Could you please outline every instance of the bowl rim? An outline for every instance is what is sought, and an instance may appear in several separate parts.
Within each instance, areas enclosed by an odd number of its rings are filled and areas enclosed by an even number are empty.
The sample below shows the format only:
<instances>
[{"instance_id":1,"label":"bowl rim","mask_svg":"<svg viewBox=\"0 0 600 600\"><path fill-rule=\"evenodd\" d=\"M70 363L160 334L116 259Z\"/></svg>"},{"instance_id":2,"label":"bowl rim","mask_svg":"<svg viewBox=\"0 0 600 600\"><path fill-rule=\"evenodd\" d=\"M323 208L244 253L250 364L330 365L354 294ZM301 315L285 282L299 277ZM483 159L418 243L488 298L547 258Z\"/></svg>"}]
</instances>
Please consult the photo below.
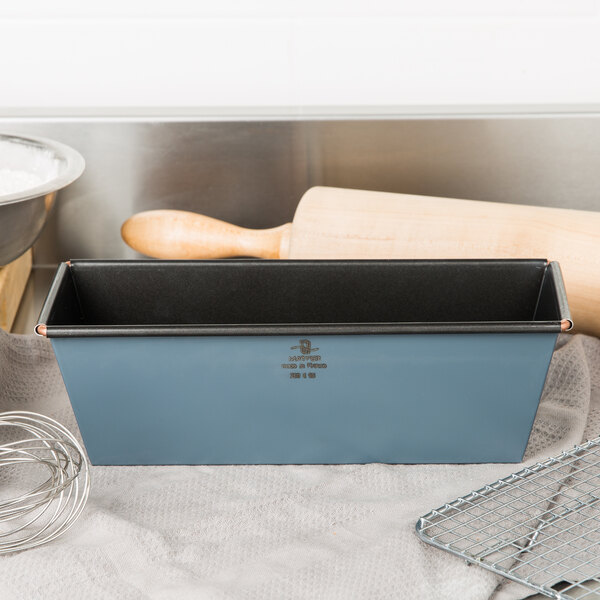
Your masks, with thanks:
<instances>
[{"instance_id":1,"label":"bowl rim","mask_svg":"<svg viewBox=\"0 0 600 600\"><path fill-rule=\"evenodd\" d=\"M80 177L85 167L85 161L81 154L71 147L55 140L43 137L5 133L0 133L0 142L17 143L52 151L56 157L65 161L66 166L59 175L39 185L17 192L0 197L0 206L26 201L55 192L65 187Z\"/></svg>"}]
</instances>

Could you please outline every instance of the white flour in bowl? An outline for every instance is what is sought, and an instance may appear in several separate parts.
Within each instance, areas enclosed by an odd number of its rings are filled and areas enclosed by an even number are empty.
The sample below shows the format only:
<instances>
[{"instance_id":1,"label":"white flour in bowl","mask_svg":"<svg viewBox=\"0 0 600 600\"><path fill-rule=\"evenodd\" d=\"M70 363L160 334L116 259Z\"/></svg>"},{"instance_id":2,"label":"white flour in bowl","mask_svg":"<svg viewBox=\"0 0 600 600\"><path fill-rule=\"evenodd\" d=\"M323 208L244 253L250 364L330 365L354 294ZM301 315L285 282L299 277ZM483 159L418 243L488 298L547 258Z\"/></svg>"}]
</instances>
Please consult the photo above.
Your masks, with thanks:
<instances>
[{"instance_id":1,"label":"white flour in bowl","mask_svg":"<svg viewBox=\"0 0 600 600\"><path fill-rule=\"evenodd\" d=\"M0 197L18 192L25 191L41 184L45 181L40 176L34 173L22 170L2 168L0 168Z\"/></svg>"},{"instance_id":2,"label":"white flour in bowl","mask_svg":"<svg viewBox=\"0 0 600 600\"><path fill-rule=\"evenodd\" d=\"M0 204L4 197L13 194L24 193L30 189L45 183L57 177L61 169L61 163L52 151L35 145L2 139L0 143Z\"/></svg>"}]
</instances>

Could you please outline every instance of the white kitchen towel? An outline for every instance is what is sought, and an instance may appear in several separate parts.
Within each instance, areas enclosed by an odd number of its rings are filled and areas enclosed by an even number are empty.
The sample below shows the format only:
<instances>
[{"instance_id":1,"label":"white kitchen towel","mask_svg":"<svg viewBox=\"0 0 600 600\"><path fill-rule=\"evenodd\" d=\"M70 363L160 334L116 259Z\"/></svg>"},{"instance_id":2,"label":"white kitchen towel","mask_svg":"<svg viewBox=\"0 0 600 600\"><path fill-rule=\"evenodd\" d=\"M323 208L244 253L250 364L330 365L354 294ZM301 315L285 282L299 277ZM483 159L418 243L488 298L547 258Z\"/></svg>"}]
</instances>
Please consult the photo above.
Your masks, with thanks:
<instances>
[{"instance_id":1,"label":"white kitchen towel","mask_svg":"<svg viewBox=\"0 0 600 600\"><path fill-rule=\"evenodd\" d=\"M414 533L416 520L431 509L519 469L520 465L370 465L290 466L93 467L90 501L79 521L63 538L43 547L0 558L0 596L1 600L61 598L112 599L344 599L486 600L523 598L531 594L524 586L503 583L503 579L421 542ZM524 462L532 463L600 434L600 340L580 335L562 335L555 353ZM30 410L50 415L77 433L76 423L49 342L39 337L9 335L0 331L0 410ZM15 472L0 470L0 494L8 489Z\"/></svg>"}]
</instances>

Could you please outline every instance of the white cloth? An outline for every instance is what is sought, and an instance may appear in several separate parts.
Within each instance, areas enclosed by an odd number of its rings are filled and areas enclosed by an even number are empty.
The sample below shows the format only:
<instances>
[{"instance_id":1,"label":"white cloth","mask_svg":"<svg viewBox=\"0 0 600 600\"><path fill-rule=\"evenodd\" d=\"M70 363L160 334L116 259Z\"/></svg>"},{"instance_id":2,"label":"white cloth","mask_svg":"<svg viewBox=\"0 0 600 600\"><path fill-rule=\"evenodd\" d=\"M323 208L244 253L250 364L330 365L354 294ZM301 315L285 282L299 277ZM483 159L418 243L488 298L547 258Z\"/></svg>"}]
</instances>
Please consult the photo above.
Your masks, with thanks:
<instances>
[{"instance_id":1,"label":"white cloth","mask_svg":"<svg viewBox=\"0 0 600 600\"><path fill-rule=\"evenodd\" d=\"M524 598L531 593L524 586L503 583L503 579L421 542L415 534L415 521L429 510L519 469L519 465L396 465L373 464L336 466L233 466L93 467L90 500L81 518L67 534L50 545L0 558L0 596L1 600L61 598L178 599L378 599L475 600ZM600 340L580 335L562 335L553 359L525 460L530 464L600 433ZM32 336L11 336L0 331L0 410L30 410L50 415L79 434L49 342ZM0 493L15 473L0 471Z\"/></svg>"}]
</instances>

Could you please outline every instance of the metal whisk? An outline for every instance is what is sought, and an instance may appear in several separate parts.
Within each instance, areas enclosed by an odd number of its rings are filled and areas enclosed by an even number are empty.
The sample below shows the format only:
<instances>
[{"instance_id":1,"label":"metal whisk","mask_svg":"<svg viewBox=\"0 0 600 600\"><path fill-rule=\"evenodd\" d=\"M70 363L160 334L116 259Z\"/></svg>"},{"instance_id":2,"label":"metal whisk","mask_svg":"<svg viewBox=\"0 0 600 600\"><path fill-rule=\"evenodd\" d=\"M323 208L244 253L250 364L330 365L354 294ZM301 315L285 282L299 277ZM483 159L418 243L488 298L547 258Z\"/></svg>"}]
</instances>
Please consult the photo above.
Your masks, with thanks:
<instances>
[{"instance_id":1,"label":"metal whisk","mask_svg":"<svg viewBox=\"0 0 600 600\"><path fill-rule=\"evenodd\" d=\"M19 433L20 437L0 446L0 469L29 465L35 469L36 465L46 470L47 479L36 483L27 491L7 498L0 479L0 555L35 547L50 542L66 532L80 515L86 503L90 490L89 464L81 445L67 429L53 419L36 413L15 411L0 413L0 440Z\"/></svg>"}]
</instances>

